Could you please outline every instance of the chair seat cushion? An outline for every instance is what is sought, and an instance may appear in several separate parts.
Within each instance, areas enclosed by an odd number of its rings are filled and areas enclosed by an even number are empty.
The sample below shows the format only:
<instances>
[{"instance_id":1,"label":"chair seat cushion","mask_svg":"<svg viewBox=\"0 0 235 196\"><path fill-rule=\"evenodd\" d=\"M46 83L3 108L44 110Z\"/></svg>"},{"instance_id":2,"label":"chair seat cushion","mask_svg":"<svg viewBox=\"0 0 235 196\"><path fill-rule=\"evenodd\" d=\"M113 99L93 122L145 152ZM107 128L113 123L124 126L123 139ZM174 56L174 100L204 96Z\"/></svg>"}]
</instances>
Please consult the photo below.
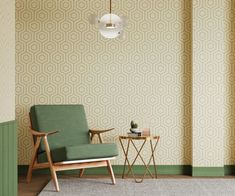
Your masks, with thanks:
<instances>
[{"instance_id":1,"label":"chair seat cushion","mask_svg":"<svg viewBox=\"0 0 235 196\"><path fill-rule=\"evenodd\" d=\"M116 144L112 143L107 143L103 144L82 144L74 146L66 146L51 150L51 154L53 162L70 161L76 160L93 159L102 158L113 157L118 155L118 150ZM41 162L45 162L47 161L46 152L45 152L38 154L38 161Z\"/></svg>"}]
</instances>

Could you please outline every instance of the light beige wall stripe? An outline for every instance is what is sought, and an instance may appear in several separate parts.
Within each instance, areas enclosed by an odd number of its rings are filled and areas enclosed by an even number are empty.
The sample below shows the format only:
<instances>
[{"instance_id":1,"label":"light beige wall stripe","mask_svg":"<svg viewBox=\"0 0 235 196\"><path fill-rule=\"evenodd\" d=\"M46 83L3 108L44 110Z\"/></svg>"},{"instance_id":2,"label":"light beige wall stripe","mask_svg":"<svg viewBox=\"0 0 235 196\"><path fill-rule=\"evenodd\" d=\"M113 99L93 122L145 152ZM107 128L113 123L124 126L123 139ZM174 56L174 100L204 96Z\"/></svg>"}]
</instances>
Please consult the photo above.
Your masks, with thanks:
<instances>
[{"instance_id":1,"label":"light beige wall stripe","mask_svg":"<svg viewBox=\"0 0 235 196\"><path fill-rule=\"evenodd\" d=\"M15 119L15 0L1 0L0 3L0 123L3 122L10 121Z\"/></svg>"},{"instance_id":2,"label":"light beige wall stripe","mask_svg":"<svg viewBox=\"0 0 235 196\"><path fill-rule=\"evenodd\" d=\"M226 84L225 99L225 103L226 111L225 109L226 119L226 128L224 136L224 164L227 165L234 165L235 163L235 108L235 1L233 0L228 0L230 1L225 1L225 6L226 10L225 17L225 38L226 38L225 42L226 66L225 65L226 71Z\"/></svg>"},{"instance_id":3,"label":"light beige wall stripe","mask_svg":"<svg viewBox=\"0 0 235 196\"><path fill-rule=\"evenodd\" d=\"M193 155L192 164L194 167L201 166L211 166L218 167L224 165L224 148L225 116L225 106L224 102L225 90L225 50L224 13L224 1L218 0L213 1L205 0L194 0L193 3L193 87L193 132L192 136L193 144L192 149Z\"/></svg>"}]
</instances>

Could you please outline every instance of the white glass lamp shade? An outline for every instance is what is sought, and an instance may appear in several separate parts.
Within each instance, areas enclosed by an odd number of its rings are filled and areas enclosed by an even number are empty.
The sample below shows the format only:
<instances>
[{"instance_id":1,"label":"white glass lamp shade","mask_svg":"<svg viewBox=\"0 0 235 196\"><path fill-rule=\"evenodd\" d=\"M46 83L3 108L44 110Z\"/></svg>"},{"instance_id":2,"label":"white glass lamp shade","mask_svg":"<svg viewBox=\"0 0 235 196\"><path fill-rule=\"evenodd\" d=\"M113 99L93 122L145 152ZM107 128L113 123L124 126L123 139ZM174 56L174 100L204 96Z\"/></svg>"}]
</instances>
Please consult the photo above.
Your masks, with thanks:
<instances>
[{"instance_id":1,"label":"white glass lamp shade","mask_svg":"<svg viewBox=\"0 0 235 196\"><path fill-rule=\"evenodd\" d=\"M99 30L102 36L106 38L115 38L119 36L123 28L123 26L122 21L120 17L114 14L106 14L101 17L99 25Z\"/></svg>"}]
</instances>

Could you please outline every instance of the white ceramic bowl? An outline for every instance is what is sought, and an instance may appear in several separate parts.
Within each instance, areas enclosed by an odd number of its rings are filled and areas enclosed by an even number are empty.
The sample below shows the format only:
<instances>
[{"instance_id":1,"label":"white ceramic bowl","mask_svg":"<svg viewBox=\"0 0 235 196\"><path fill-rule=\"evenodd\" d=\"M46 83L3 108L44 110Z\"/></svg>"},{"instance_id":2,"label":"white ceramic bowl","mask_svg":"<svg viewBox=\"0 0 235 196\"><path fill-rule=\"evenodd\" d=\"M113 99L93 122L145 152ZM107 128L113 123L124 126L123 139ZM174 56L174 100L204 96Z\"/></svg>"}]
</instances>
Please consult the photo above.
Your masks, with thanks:
<instances>
[{"instance_id":1,"label":"white ceramic bowl","mask_svg":"<svg viewBox=\"0 0 235 196\"><path fill-rule=\"evenodd\" d=\"M131 128L130 131L134 133L141 133L141 130L138 128Z\"/></svg>"}]
</instances>

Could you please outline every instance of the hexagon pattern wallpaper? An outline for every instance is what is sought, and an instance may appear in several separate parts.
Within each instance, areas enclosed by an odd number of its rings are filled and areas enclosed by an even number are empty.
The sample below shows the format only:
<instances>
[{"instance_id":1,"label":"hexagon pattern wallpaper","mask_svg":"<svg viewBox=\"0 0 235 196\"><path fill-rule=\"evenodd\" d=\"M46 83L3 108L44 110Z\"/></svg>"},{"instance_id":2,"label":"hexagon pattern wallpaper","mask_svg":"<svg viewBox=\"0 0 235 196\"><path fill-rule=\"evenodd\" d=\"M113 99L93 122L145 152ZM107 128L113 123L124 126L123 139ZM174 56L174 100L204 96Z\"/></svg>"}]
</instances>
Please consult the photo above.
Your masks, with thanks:
<instances>
[{"instance_id":1,"label":"hexagon pattern wallpaper","mask_svg":"<svg viewBox=\"0 0 235 196\"><path fill-rule=\"evenodd\" d=\"M233 0L229 0L231 1L224 1L226 2L225 23L225 33L224 37L225 45L225 60L226 64L225 69L225 91L224 89L225 96L224 100L225 104L225 122L224 145L224 164L227 165L234 165L235 163L235 139L234 141L235 135L235 21L235 1Z\"/></svg>"},{"instance_id":2,"label":"hexagon pattern wallpaper","mask_svg":"<svg viewBox=\"0 0 235 196\"><path fill-rule=\"evenodd\" d=\"M106 39L101 36L95 26L89 24L88 17L92 12L100 16L108 12L108 1L102 0L85 1L81 0L16 0L16 118L18 122L19 146L18 150L19 164L28 164L32 153L32 139L28 131L29 121L28 116L29 108L35 104L84 104L90 128L106 128L115 127L115 131L104 135L104 142L115 142L119 145L118 136L128 132L131 120L135 120L142 128L149 127L152 134L156 134L161 136L157 152L158 156L157 163L163 165L190 165L192 158L192 5L191 1L183 0L165 1L167 0L135 1L127 0L113 1L113 12L119 15L125 15L128 19L128 25L124 30L126 35L126 39ZM225 143L225 162L229 164L235 163L235 158L230 147L235 145L229 136L234 135L234 119L230 119L234 113L232 107L234 94L233 90L234 76L232 75L234 59L232 41L227 41L231 44L227 49L229 56L226 60L227 70L227 75L231 75L226 88L227 95L226 104L227 118ZM230 20L233 16L228 14L226 30L227 40L234 40L234 26ZM120 155L112 164L123 164L124 158L120 148ZM143 154L144 158L149 157L149 153L146 149ZM215 145L215 141L210 140L211 146ZM213 159L207 166L213 165Z\"/></svg>"},{"instance_id":3,"label":"hexagon pattern wallpaper","mask_svg":"<svg viewBox=\"0 0 235 196\"><path fill-rule=\"evenodd\" d=\"M192 19L193 29L193 97L192 105L193 109L193 144L192 142L193 148L193 166L198 166L209 165L215 167L218 166L224 167L224 140L223 142L225 122L224 98L225 94L224 93L225 82L224 81L225 71L224 67L225 65L224 44L225 46L224 37L224 27L225 9L220 9L224 7L224 1L210 1L198 0L193 9L193 15Z\"/></svg>"},{"instance_id":4,"label":"hexagon pattern wallpaper","mask_svg":"<svg viewBox=\"0 0 235 196\"><path fill-rule=\"evenodd\" d=\"M0 3L0 24L1 28L0 33L0 104L0 123L3 122L15 120L15 16L12 10L14 10L14 0L2 0Z\"/></svg>"}]
</instances>

